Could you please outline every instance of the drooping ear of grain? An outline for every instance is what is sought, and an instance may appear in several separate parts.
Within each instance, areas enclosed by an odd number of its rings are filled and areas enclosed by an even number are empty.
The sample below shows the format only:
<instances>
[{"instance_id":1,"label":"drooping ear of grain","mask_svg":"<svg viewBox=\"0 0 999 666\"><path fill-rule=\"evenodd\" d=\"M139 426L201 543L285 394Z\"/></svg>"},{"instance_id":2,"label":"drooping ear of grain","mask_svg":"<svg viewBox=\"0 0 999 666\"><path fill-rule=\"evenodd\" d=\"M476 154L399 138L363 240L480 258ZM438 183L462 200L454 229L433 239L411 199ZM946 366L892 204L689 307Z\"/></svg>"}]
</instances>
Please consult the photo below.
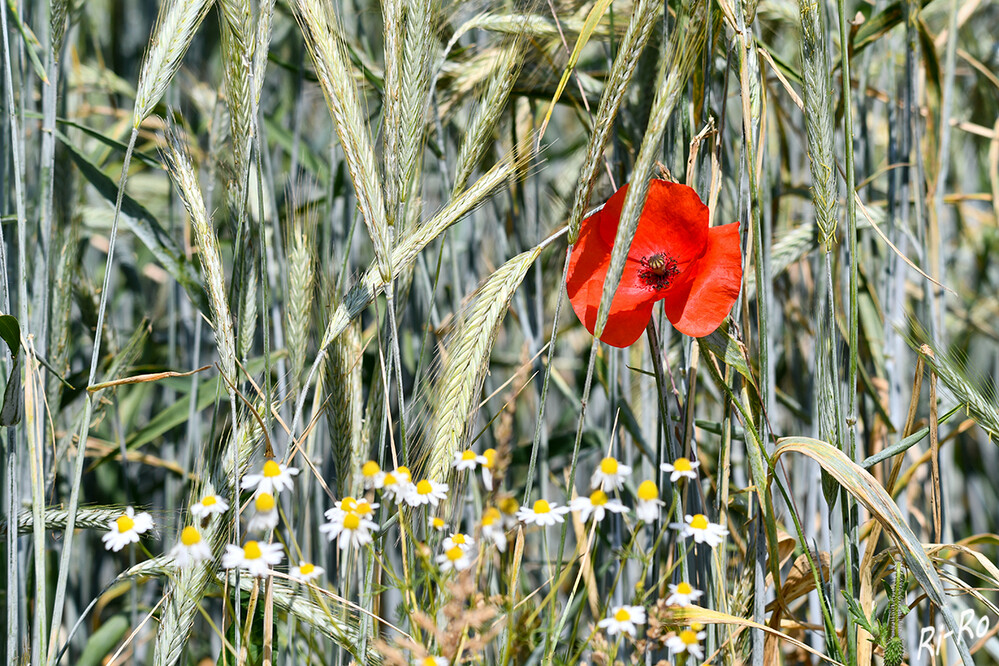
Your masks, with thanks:
<instances>
[{"instance_id":1,"label":"drooping ear of grain","mask_svg":"<svg viewBox=\"0 0 999 666\"><path fill-rule=\"evenodd\" d=\"M807 145L812 181L813 202L821 241L828 248L834 243L837 223L836 215L837 189L833 153L833 134L832 99L827 38L827 30L824 24L821 6L814 0L799 0L802 30L801 48L802 62L804 115L807 137Z\"/></svg>"},{"instance_id":2,"label":"drooping ear of grain","mask_svg":"<svg viewBox=\"0 0 999 666\"><path fill-rule=\"evenodd\" d=\"M133 114L133 127L137 128L150 113L162 97L168 84L175 74L186 51L189 46L198 27L212 4L212 0L166 0L162 5L146 57L143 63L136 90L136 99Z\"/></svg>"},{"instance_id":3,"label":"drooping ear of grain","mask_svg":"<svg viewBox=\"0 0 999 666\"><path fill-rule=\"evenodd\" d=\"M519 40L515 40L498 52L493 72L482 96L466 127L457 158L456 175L452 188L454 194L460 193L466 186L478 162L490 144L493 131L499 119L506 109L506 103L520 70L524 51Z\"/></svg>"},{"instance_id":4,"label":"drooping ear of grain","mask_svg":"<svg viewBox=\"0 0 999 666\"><path fill-rule=\"evenodd\" d=\"M379 271L383 279L388 281L392 274L390 254L391 246L381 177L377 170L370 134L361 109L359 96L354 81L354 73L348 62L341 43L339 26L328 5L320 0L298 0L295 4L296 16L301 26L309 50L342 148L364 222L372 242Z\"/></svg>"},{"instance_id":5,"label":"drooping ear of grain","mask_svg":"<svg viewBox=\"0 0 999 666\"><path fill-rule=\"evenodd\" d=\"M190 217L198 245L203 283L208 294L219 357L223 373L233 382L236 376L236 344L231 314L226 294L224 270L219 246L215 231L206 209L197 175L182 139L175 131L169 131L167 137L167 150L165 154L171 176L178 187L183 201Z\"/></svg>"},{"instance_id":6,"label":"drooping ear of grain","mask_svg":"<svg viewBox=\"0 0 999 666\"><path fill-rule=\"evenodd\" d=\"M576 188L569 223L569 243L575 242L579 227L595 183L597 173L619 109L631 82L640 57L656 24L661 20L661 14L657 9L663 5L653 0L638 0L633 11L625 36L621 42L593 124L593 129Z\"/></svg>"},{"instance_id":7,"label":"drooping ear of grain","mask_svg":"<svg viewBox=\"0 0 999 666\"><path fill-rule=\"evenodd\" d=\"M634 166L632 184L625 197L601 299L594 335L599 338L606 324L611 303L618 286L649 188L649 181L655 161L661 153L661 142L669 119L686 85L686 81L703 45L707 10L706 3L701 0L692 0L684 3L671 34L671 40L660 61L657 89L645 134Z\"/></svg>"},{"instance_id":8,"label":"drooping ear of grain","mask_svg":"<svg viewBox=\"0 0 999 666\"><path fill-rule=\"evenodd\" d=\"M538 246L509 260L494 273L481 288L463 323L449 343L433 410L433 427L428 449L427 477L436 481L443 481L448 475L452 461L465 444L470 425L474 422L477 402L488 367L492 346L514 293L531 265L539 255L542 247Z\"/></svg>"},{"instance_id":9,"label":"drooping ear of grain","mask_svg":"<svg viewBox=\"0 0 999 666\"><path fill-rule=\"evenodd\" d=\"M360 467L366 455L366 443L362 423L363 413L362 356L363 352L358 325L353 322L331 345L325 367L326 413L337 480L336 492L339 497L356 495L359 490Z\"/></svg>"}]
</instances>

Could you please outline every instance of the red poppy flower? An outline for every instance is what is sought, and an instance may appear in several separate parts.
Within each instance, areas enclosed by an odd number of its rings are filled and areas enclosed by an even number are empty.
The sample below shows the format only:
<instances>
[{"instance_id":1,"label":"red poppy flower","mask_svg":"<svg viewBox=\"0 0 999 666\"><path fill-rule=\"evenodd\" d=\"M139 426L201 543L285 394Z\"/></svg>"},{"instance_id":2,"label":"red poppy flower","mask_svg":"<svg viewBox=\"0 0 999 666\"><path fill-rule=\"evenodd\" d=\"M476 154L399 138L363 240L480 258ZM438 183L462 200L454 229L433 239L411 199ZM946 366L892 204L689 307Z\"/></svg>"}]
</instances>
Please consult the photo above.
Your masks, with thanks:
<instances>
[{"instance_id":1,"label":"red poppy flower","mask_svg":"<svg viewBox=\"0 0 999 666\"><path fill-rule=\"evenodd\" d=\"M677 330L692 337L702 337L714 331L728 315L740 291L742 271L738 222L709 228L709 211L691 187L653 179L601 339L612 346L625 347L635 342L648 325L655 303L663 299L666 315ZM574 310L585 327L593 333L612 249L628 185L626 183L611 197L600 211L582 221L579 237L568 261L567 291Z\"/></svg>"}]
</instances>

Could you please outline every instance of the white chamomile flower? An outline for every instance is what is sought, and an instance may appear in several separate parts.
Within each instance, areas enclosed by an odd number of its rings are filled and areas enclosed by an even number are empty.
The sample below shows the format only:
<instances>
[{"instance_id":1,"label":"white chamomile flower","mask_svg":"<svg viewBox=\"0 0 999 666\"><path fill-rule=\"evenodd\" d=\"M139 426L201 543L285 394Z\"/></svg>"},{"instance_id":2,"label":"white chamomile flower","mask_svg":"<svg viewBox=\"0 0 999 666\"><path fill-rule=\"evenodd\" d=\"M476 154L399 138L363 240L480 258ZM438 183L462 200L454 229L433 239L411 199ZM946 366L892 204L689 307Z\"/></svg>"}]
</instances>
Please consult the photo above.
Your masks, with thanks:
<instances>
[{"instance_id":1,"label":"white chamomile flower","mask_svg":"<svg viewBox=\"0 0 999 666\"><path fill-rule=\"evenodd\" d=\"M255 541L248 541L241 547L231 544L226 545L226 551L223 555L222 562L223 569L240 568L247 570L251 575L262 578L271 574L272 567L280 563L284 557L282 544L278 543L262 543Z\"/></svg>"},{"instance_id":2,"label":"white chamomile flower","mask_svg":"<svg viewBox=\"0 0 999 666\"><path fill-rule=\"evenodd\" d=\"M666 646L670 651L671 655L683 653L687 653L697 659L703 659L703 650L699 642L706 637L706 632L702 631L695 631L692 629L685 629L680 632L669 637L666 641Z\"/></svg>"},{"instance_id":3,"label":"white chamomile flower","mask_svg":"<svg viewBox=\"0 0 999 666\"><path fill-rule=\"evenodd\" d=\"M601 461L593 473L591 479L591 488L605 491L618 490L623 486L626 478L632 472L631 467L620 463L614 457L605 457Z\"/></svg>"},{"instance_id":4,"label":"white chamomile flower","mask_svg":"<svg viewBox=\"0 0 999 666\"><path fill-rule=\"evenodd\" d=\"M242 484L243 489L255 489L255 496L264 493L277 494L292 487L292 477L299 473L298 469L278 463L273 460L268 460L264 463L261 474L251 474L244 476Z\"/></svg>"},{"instance_id":5,"label":"white chamomile flower","mask_svg":"<svg viewBox=\"0 0 999 666\"><path fill-rule=\"evenodd\" d=\"M617 499L612 499L602 490L597 489L588 497L578 497L572 500L570 504L571 510L580 512L580 519L585 523L592 516L595 522L601 522L609 512L616 513L625 513L628 509Z\"/></svg>"},{"instance_id":6,"label":"white chamomile flower","mask_svg":"<svg viewBox=\"0 0 999 666\"><path fill-rule=\"evenodd\" d=\"M637 504L635 510L638 519L646 523L653 523L659 518L661 508L666 503L659 498L659 491L655 483L650 480L645 480L639 486L637 490Z\"/></svg>"},{"instance_id":7,"label":"white chamomile flower","mask_svg":"<svg viewBox=\"0 0 999 666\"><path fill-rule=\"evenodd\" d=\"M503 524L504 529L509 530L518 525L520 521L519 514L520 505L514 497L510 496L503 499L498 502L498 509L502 512Z\"/></svg>"},{"instance_id":8,"label":"white chamomile flower","mask_svg":"<svg viewBox=\"0 0 999 666\"><path fill-rule=\"evenodd\" d=\"M441 554L437 556L436 560L442 572L446 573L452 570L458 572L468 569L471 565L473 560L471 550L455 544L455 546L446 550Z\"/></svg>"},{"instance_id":9,"label":"white chamomile flower","mask_svg":"<svg viewBox=\"0 0 999 666\"><path fill-rule=\"evenodd\" d=\"M193 526L187 526L182 531L178 543L169 551L168 556L174 558L176 565L181 568L212 558L212 552L208 545L204 542L198 529Z\"/></svg>"},{"instance_id":10,"label":"white chamomile flower","mask_svg":"<svg viewBox=\"0 0 999 666\"><path fill-rule=\"evenodd\" d=\"M216 494L210 494L204 496L200 501L191 506L190 511L193 516L197 518L203 518L215 514L221 515L227 511L229 507L228 503L220 496Z\"/></svg>"},{"instance_id":11,"label":"white chamomile flower","mask_svg":"<svg viewBox=\"0 0 999 666\"><path fill-rule=\"evenodd\" d=\"M326 511L324 515L329 520L334 520L342 517L348 513L355 513L363 517L369 516L373 514L374 510L380 506L378 503L370 503L366 498L356 499L350 496L346 496L335 503L333 508Z\"/></svg>"},{"instance_id":12,"label":"white chamomile flower","mask_svg":"<svg viewBox=\"0 0 999 666\"><path fill-rule=\"evenodd\" d=\"M437 656L427 656L415 662L416 666L448 666L449 662L446 658Z\"/></svg>"},{"instance_id":13,"label":"white chamomile flower","mask_svg":"<svg viewBox=\"0 0 999 666\"><path fill-rule=\"evenodd\" d=\"M432 529L439 532L444 530L446 527L446 523L443 518L437 516L433 516L428 519L428 526Z\"/></svg>"},{"instance_id":14,"label":"white chamomile flower","mask_svg":"<svg viewBox=\"0 0 999 666\"><path fill-rule=\"evenodd\" d=\"M694 588L688 583L684 581L677 584L669 584L669 589L670 595L665 602L667 605L684 607L688 606L702 596L703 592Z\"/></svg>"},{"instance_id":15,"label":"white chamomile flower","mask_svg":"<svg viewBox=\"0 0 999 666\"><path fill-rule=\"evenodd\" d=\"M633 637L636 636L638 625L644 625L646 621L646 616L645 609L640 606L629 606L625 605L612 608L607 617L598 622L598 628L605 629L608 635L611 636L621 633L626 633Z\"/></svg>"},{"instance_id":16,"label":"white chamomile flower","mask_svg":"<svg viewBox=\"0 0 999 666\"><path fill-rule=\"evenodd\" d=\"M494 543L500 552L505 552L507 545L507 539L503 523L503 516L497 508L493 507L489 507L484 511L481 522L482 528L482 536Z\"/></svg>"},{"instance_id":17,"label":"white chamomile flower","mask_svg":"<svg viewBox=\"0 0 999 666\"><path fill-rule=\"evenodd\" d=\"M272 529L276 527L279 521L279 516L276 499L271 493L263 492L256 495L254 502L255 513L249 522L248 526L248 530L253 531L264 531Z\"/></svg>"},{"instance_id":18,"label":"white chamomile flower","mask_svg":"<svg viewBox=\"0 0 999 666\"><path fill-rule=\"evenodd\" d=\"M291 568L289 572L290 577L302 583L308 583L320 577L325 572L324 568L315 565L311 563L302 561L299 565Z\"/></svg>"},{"instance_id":19,"label":"white chamomile flower","mask_svg":"<svg viewBox=\"0 0 999 666\"><path fill-rule=\"evenodd\" d=\"M497 455L496 449L490 448L484 451L482 455L483 461L481 464L483 483L487 491L493 491L494 470L496 469Z\"/></svg>"},{"instance_id":20,"label":"white chamomile flower","mask_svg":"<svg viewBox=\"0 0 999 666\"><path fill-rule=\"evenodd\" d=\"M674 483L681 477L687 478L691 480L696 480L697 476L696 469L699 465L699 461L692 461L684 457L679 457L672 464L666 463L662 463L660 467L662 471L670 474L670 481Z\"/></svg>"},{"instance_id":21,"label":"white chamomile flower","mask_svg":"<svg viewBox=\"0 0 999 666\"><path fill-rule=\"evenodd\" d=\"M400 466L390 472L385 473L382 479L382 491L387 498L396 502L405 501L413 484L412 483L410 470L404 466Z\"/></svg>"},{"instance_id":22,"label":"white chamomile flower","mask_svg":"<svg viewBox=\"0 0 999 666\"><path fill-rule=\"evenodd\" d=\"M445 538L442 543L442 549L445 551L449 550L455 546L459 546L466 549L472 549L475 544L474 538L470 535L457 532Z\"/></svg>"},{"instance_id":23,"label":"white chamomile flower","mask_svg":"<svg viewBox=\"0 0 999 666\"><path fill-rule=\"evenodd\" d=\"M564 515L570 511L569 507L552 504L543 499L539 499L534 504L532 508L522 507L517 511L517 517L526 524L535 524L543 526L550 526L555 524L564 522Z\"/></svg>"},{"instance_id":24,"label":"white chamomile flower","mask_svg":"<svg viewBox=\"0 0 999 666\"><path fill-rule=\"evenodd\" d=\"M693 537L696 543L706 543L713 548L720 544L729 531L720 524L711 523L703 513L692 516L686 514L684 523L671 523L669 527L680 530L681 537Z\"/></svg>"},{"instance_id":25,"label":"white chamomile flower","mask_svg":"<svg viewBox=\"0 0 999 666\"><path fill-rule=\"evenodd\" d=\"M477 465L484 465L488 462L484 455L476 454L473 450L469 449L457 454L453 462L453 467L458 471L463 471L474 470Z\"/></svg>"},{"instance_id":26,"label":"white chamomile flower","mask_svg":"<svg viewBox=\"0 0 999 666\"><path fill-rule=\"evenodd\" d=\"M320 526L320 531L326 534L330 542L337 538L340 549L344 550L351 546L359 547L371 543L373 539L371 532L378 529L378 525L373 521L355 512L351 511L333 517L330 521Z\"/></svg>"},{"instance_id":27,"label":"white chamomile flower","mask_svg":"<svg viewBox=\"0 0 999 666\"><path fill-rule=\"evenodd\" d=\"M139 542L140 535L153 528L153 521L149 513L145 512L137 514L130 505L123 514L108 524L109 532L102 536L102 540L105 544L106 549L116 552L120 551L126 544Z\"/></svg>"},{"instance_id":28,"label":"white chamomile flower","mask_svg":"<svg viewBox=\"0 0 999 666\"><path fill-rule=\"evenodd\" d=\"M408 504L413 507L428 505L437 506L441 500L445 498L449 488L448 484L424 479L411 486L408 494L405 499Z\"/></svg>"},{"instance_id":29,"label":"white chamomile flower","mask_svg":"<svg viewBox=\"0 0 999 666\"><path fill-rule=\"evenodd\" d=\"M382 488L385 473L381 471L379 464L373 460L366 461L361 469L364 489L378 489Z\"/></svg>"}]
</instances>

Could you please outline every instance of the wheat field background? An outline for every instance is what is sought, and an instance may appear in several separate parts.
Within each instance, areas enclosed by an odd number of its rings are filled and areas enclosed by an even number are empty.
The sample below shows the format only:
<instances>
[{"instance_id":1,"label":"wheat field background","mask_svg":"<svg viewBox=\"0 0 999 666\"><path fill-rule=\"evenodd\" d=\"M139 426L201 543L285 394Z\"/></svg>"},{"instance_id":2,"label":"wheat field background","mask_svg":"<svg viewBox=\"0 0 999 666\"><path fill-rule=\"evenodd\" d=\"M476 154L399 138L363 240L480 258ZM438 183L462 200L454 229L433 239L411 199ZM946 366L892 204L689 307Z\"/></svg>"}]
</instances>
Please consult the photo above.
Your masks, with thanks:
<instances>
[{"instance_id":1,"label":"wheat field background","mask_svg":"<svg viewBox=\"0 0 999 666\"><path fill-rule=\"evenodd\" d=\"M0 283L3 602L3 657L8 664L855 664L999 664L999 405L993 381L999 366L999 18L994 0L617 0L560 1L334 0L8 0L3 3L0 147ZM679 333L658 305L645 335L623 350L600 342L579 322L566 294L567 263L584 221L624 184L630 183L607 280L619 276L652 178L689 184L709 208L713 226L739 221L743 284L729 316L715 332L695 339ZM260 502L268 460L299 471ZM579 511L613 466L606 516ZM260 543L281 555L258 576L246 565ZM700 516L726 534L701 543ZM204 514L206 496L229 508ZM387 489L410 474L405 496Z\"/></svg>"}]
</instances>

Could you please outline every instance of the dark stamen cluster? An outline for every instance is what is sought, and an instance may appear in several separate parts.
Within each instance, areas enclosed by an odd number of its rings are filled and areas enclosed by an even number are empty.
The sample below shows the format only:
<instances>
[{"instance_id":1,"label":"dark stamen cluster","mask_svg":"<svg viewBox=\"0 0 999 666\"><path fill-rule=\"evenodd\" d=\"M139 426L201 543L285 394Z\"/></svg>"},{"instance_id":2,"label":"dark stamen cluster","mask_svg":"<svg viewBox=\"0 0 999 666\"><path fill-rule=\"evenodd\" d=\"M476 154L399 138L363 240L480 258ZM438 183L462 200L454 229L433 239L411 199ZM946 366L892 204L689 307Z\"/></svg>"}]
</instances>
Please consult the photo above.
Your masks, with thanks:
<instances>
[{"instance_id":1,"label":"dark stamen cluster","mask_svg":"<svg viewBox=\"0 0 999 666\"><path fill-rule=\"evenodd\" d=\"M668 288L672 280L679 272L675 259L668 255L660 253L651 256L642 258L641 263L643 267L639 273L639 277L648 288L656 291Z\"/></svg>"}]
</instances>

